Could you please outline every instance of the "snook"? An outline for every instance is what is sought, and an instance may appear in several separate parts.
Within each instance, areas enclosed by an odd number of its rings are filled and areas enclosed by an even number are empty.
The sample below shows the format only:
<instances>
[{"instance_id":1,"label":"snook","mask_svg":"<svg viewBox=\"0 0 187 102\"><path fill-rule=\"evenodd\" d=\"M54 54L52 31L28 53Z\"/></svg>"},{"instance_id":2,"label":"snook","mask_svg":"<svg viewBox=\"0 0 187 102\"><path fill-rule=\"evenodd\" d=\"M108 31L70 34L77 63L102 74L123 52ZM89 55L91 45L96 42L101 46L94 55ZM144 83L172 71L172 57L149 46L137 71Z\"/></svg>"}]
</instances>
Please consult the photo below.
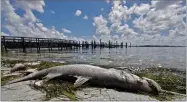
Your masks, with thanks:
<instances>
[{"instance_id":1,"label":"snook","mask_svg":"<svg viewBox=\"0 0 187 102\"><path fill-rule=\"evenodd\" d=\"M26 76L19 79L15 79L15 80L9 82L8 84L24 81L28 80L32 80L45 77L44 78L44 80L49 80L57 77L64 76L72 76L77 77L77 79L74 84L75 87L81 86L81 85L90 80L95 80L91 83L107 86L116 87L127 90L136 91L148 92L149 93L155 91L159 91L159 86L156 82L153 84L151 83L153 82L146 78L141 78L133 74L128 73L124 71L113 69L106 69L96 66L89 65L83 64L71 64L73 65L68 65L58 66L32 73Z\"/></svg>"}]
</instances>

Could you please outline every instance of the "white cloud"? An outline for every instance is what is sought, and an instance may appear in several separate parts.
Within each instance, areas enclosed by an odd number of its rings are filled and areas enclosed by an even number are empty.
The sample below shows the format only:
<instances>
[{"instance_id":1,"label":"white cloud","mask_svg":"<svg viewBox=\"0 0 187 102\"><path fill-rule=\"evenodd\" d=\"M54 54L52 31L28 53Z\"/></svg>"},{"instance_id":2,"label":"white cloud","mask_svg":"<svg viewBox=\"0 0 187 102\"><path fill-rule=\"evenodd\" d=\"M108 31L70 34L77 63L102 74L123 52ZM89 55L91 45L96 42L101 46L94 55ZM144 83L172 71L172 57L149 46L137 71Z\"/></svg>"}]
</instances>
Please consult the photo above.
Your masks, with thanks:
<instances>
[{"instance_id":1,"label":"white cloud","mask_svg":"<svg viewBox=\"0 0 187 102\"><path fill-rule=\"evenodd\" d=\"M110 34L110 30L108 29L107 24L108 23L106 19L104 19L102 15L98 16L93 18L96 29L96 34L99 34L104 35L102 34L106 35L104 34Z\"/></svg>"},{"instance_id":2,"label":"white cloud","mask_svg":"<svg viewBox=\"0 0 187 102\"><path fill-rule=\"evenodd\" d=\"M169 36L173 38L180 37L185 37L186 35L186 24L183 22L176 27L176 28L169 30Z\"/></svg>"},{"instance_id":3,"label":"white cloud","mask_svg":"<svg viewBox=\"0 0 187 102\"><path fill-rule=\"evenodd\" d=\"M1 36L11 36L9 34L2 32L1 31Z\"/></svg>"},{"instance_id":4,"label":"white cloud","mask_svg":"<svg viewBox=\"0 0 187 102\"><path fill-rule=\"evenodd\" d=\"M155 7L156 10L164 9L168 7L170 5L175 4L179 4L183 1L181 0L159 0L155 1L151 1L152 7Z\"/></svg>"},{"instance_id":5,"label":"white cloud","mask_svg":"<svg viewBox=\"0 0 187 102\"><path fill-rule=\"evenodd\" d=\"M47 32L49 30L47 28L43 26L44 25L40 23L36 23L36 25L39 29L40 30L43 32Z\"/></svg>"},{"instance_id":6,"label":"white cloud","mask_svg":"<svg viewBox=\"0 0 187 102\"><path fill-rule=\"evenodd\" d=\"M150 9L152 7L148 4L143 4L142 2L139 6L136 4L135 4L132 6L127 10L128 14L133 14L142 15L146 14Z\"/></svg>"},{"instance_id":7,"label":"white cloud","mask_svg":"<svg viewBox=\"0 0 187 102\"><path fill-rule=\"evenodd\" d=\"M83 19L87 20L88 18L88 16L86 14L83 18Z\"/></svg>"},{"instance_id":8,"label":"white cloud","mask_svg":"<svg viewBox=\"0 0 187 102\"><path fill-rule=\"evenodd\" d=\"M68 38L69 40L80 41L81 44L82 42L83 41L87 41L83 38L79 37L68 36L70 37Z\"/></svg>"},{"instance_id":9,"label":"white cloud","mask_svg":"<svg viewBox=\"0 0 187 102\"><path fill-rule=\"evenodd\" d=\"M140 6L136 6L134 10L135 13L139 15L143 15L147 13L149 11L150 7L150 5L148 4L141 4Z\"/></svg>"},{"instance_id":10,"label":"white cloud","mask_svg":"<svg viewBox=\"0 0 187 102\"><path fill-rule=\"evenodd\" d=\"M8 30L9 35L16 36L33 37L39 37L46 38L44 37L55 38L67 38L64 34L58 31L53 27L54 28L48 28L43 25L40 21L40 20L36 18L32 11L33 10L35 10L41 13L45 12L44 11L43 6L45 6L45 3L42 1L16 1L13 3L17 9L18 8L23 9L25 12L25 14L23 14L23 17L19 16L15 11L14 5L10 4L9 0L4 0L0 3L2 3L2 16L6 18L4 27Z\"/></svg>"},{"instance_id":11,"label":"white cloud","mask_svg":"<svg viewBox=\"0 0 187 102\"><path fill-rule=\"evenodd\" d=\"M25 12L27 13L24 14L24 18L21 20L26 23L31 22L38 22L40 20L38 19L37 19L31 10L27 9L26 10Z\"/></svg>"},{"instance_id":12,"label":"white cloud","mask_svg":"<svg viewBox=\"0 0 187 102\"><path fill-rule=\"evenodd\" d=\"M95 41L98 42L101 40L97 38L96 35L94 35L92 36Z\"/></svg>"},{"instance_id":13,"label":"white cloud","mask_svg":"<svg viewBox=\"0 0 187 102\"><path fill-rule=\"evenodd\" d=\"M55 11L51 10L50 9L50 13L55 14Z\"/></svg>"},{"instance_id":14,"label":"white cloud","mask_svg":"<svg viewBox=\"0 0 187 102\"><path fill-rule=\"evenodd\" d=\"M79 10L77 10L75 14L75 16L80 16L82 12Z\"/></svg>"},{"instance_id":15,"label":"white cloud","mask_svg":"<svg viewBox=\"0 0 187 102\"><path fill-rule=\"evenodd\" d=\"M119 36L117 35L113 35L112 38L113 36L113 40L116 40L114 41L119 40Z\"/></svg>"},{"instance_id":16,"label":"white cloud","mask_svg":"<svg viewBox=\"0 0 187 102\"><path fill-rule=\"evenodd\" d=\"M118 38L118 42L119 41L135 38L135 37L137 34L133 29L128 26L125 22L129 19L129 15L132 13L130 12L134 13L133 9L131 7L131 11L129 10L127 6L123 5L124 4L127 2L115 1L113 1L113 3L110 13L108 15L108 19L104 19L102 15L96 17L101 19L96 20L98 21L97 23L95 18L94 21L93 25L97 26L96 27L96 34L98 34L98 32L104 31L109 32L106 34L112 34L112 35L100 35L101 39L105 41L112 40L112 41L115 40L115 42ZM113 36L113 32L114 34L118 34L119 35L114 35ZM118 36L121 35L123 38L120 37ZM99 23L104 22L101 24ZM109 27L110 29L107 28ZM127 39L122 39L125 38ZM102 21L99 21L100 20ZM110 21L107 21L108 20ZM104 26L101 26L102 25Z\"/></svg>"},{"instance_id":17,"label":"white cloud","mask_svg":"<svg viewBox=\"0 0 187 102\"><path fill-rule=\"evenodd\" d=\"M143 4L143 3L139 5L135 4L129 8L126 6L126 2L117 1L113 1L111 9L105 20L105 26L102 28L109 28L108 31L110 35L100 35L100 38L106 40L104 41L112 40L125 41L130 42L134 42L134 44L169 44L184 45L186 41L184 36L186 36L186 22L182 19L186 18L186 6L182 6L181 1L165 1L162 0L158 1L151 1L151 4ZM131 20L131 16L132 14L137 16L132 21L133 27L131 27L125 22ZM98 26L94 20L93 24L96 28L96 32L97 32L101 31Z\"/></svg>"},{"instance_id":18,"label":"white cloud","mask_svg":"<svg viewBox=\"0 0 187 102\"><path fill-rule=\"evenodd\" d=\"M127 21L128 19L128 8L127 7L122 5L121 2L122 1L113 1L113 7L111 8L111 12L109 14L109 18L110 22L114 23L118 23L119 24L123 19L123 21Z\"/></svg>"},{"instance_id":19,"label":"white cloud","mask_svg":"<svg viewBox=\"0 0 187 102\"><path fill-rule=\"evenodd\" d=\"M129 15L131 11L132 13L132 9L130 12L129 9L124 5L125 6L121 5L124 3L125 4L126 2L117 1L113 1L113 5L111 10L109 14L109 19L111 23L110 30L111 32L115 32L115 33L127 35L132 34L136 34L138 33L134 32L134 30L130 28L129 27L127 24L123 24L123 25L121 24L125 22L129 19Z\"/></svg>"},{"instance_id":20,"label":"white cloud","mask_svg":"<svg viewBox=\"0 0 187 102\"><path fill-rule=\"evenodd\" d=\"M23 9L26 10L26 9L35 10L41 13L44 13L44 11L43 7L45 6L45 2L42 0L16 0L15 2L15 6Z\"/></svg>"},{"instance_id":21,"label":"white cloud","mask_svg":"<svg viewBox=\"0 0 187 102\"><path fill-rule=\"evenodd\" d=\"M186 13L184 8L185 7L179 4L176 6L171 6L173 5L168 6L164 9L158 10L156 12L155 8L153 8L147 13L145 17L143 16L139 16L141 17L137 18L133 21L134 27L138 28L141 32L141 33L152 34L156 34L162 31L167 30L174 27L178 27L176 26L179 25L183 22L183 18L186 17ZM176 5L175 3L174 5Z\"/></svg>"},{"instance_id":22,"label":"white cloud","mask_svg":"<svg viewBox=\"0 0 187 102\"><path fill-rule=\"evenodd\" d=\"M112 41L111 35L101 35L100 37L102 40L102 42L108 42L109 40Z\"/></svg>"},{"instance_id":23,"label":"white cloud","mask_svg":"<svg viewBox=\"0 0 187 102\"><path fill-rule=\"evenodd\" d=\"M137 4L135 4L129 8L127 12L129 13L127 14L133 14L134 13L137 6Z\"/></svg>"},{"instance_id":24,"label":"white cloud","mask_svg":"<svg viewBox=\"0 0 187 102\"><path fill-rule=\"evenodd\" d=\"M104 11L104 8L101 8L101 11Z\"/></svg>"},{"instance_id":25,"label":"white cloud","mask_svg":"<svg viewBox=\"0 0 187 102\"><path fill-rule=\"evenodd\" d=\"M135 35L138 33L134 32L134 30L130 28L129 27L127 24L121 25L116 25L114 24L116 23L112 24L110 28L112 29L110 30L119 34L128 35L135 34Z\"/></svg>"},{"instance_id":26,"label":"white cloud","mask_svg":"<svg viewBox=\"0 0 187 102\"><path fill-rule=\"evenodd\" d=\"M62 31L65 33L71 33L71 31L67 29L63 28L62 27Z\"/></svg>"}]
</instances>

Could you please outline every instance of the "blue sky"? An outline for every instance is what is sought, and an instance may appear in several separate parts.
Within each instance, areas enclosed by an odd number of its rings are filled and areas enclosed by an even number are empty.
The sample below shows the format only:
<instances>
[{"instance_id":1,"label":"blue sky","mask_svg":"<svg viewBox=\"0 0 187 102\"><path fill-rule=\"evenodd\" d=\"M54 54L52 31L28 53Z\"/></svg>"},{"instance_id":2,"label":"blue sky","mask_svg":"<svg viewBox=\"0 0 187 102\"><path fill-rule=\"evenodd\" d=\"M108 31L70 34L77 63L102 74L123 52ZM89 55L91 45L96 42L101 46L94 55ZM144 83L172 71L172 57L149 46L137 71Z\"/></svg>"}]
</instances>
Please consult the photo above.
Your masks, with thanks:
<instances>
[{"instance_id":1,"label":"blue sky","mask_svg":"<svg viewBox=\"0 0 187 102\"><path fill-rule=\"evenodd\" d=\"M186 0L181 2L170 0L161 1L141 0L125 0L120 2L118 1L110 1L109 3L105 0L44 0L35 1L23 0L3 0L2 3L2 19L1 17L2 25L2 33L7 35L20 36L51 37L56 37L52 34L60 35L60 37L63 33L63 39L71 36L73 37L86 39L85 36L93 37L95 40L100 38L108 40L111 39L117 39L121 41L126 40L137 42L138 40L143 42L145 38L147 43L148 43L162 39L170 40L173 39L178 39L177 41L181 40L181 35L184 36L186 32L185 33L184 27L184 23L186 24L185 15L179 15L179 13L186 14L185 8ZM81 14L77 16L74 14L80 9ZM82 19L86 15L89 19ZM67 31L63 31L63 29Z\"/></svg>"},{"instance_id":2,"label":"blue sky","mask_svg":"<svg viewBox=\"0 0 187 102\"><path fill-rule=\"evenodd\" d=\"M101 14L108 13L111 6L111 4L108 4L104 1L96 1L96 2L91 0L89 1L84 0L80 1L72 0L45 0L46 7L45 5L44 9L44 13L40 13L36 11L33 11L34 15L41 20L41 21L45 26L51 28L53 25L58 31L62 31L62 28L65 28L72 31L71 35L76 36L92 36L95 31L95 29L92 24L93 20L92 17L96 16ZM21 9L16 9L16 11L14 11L22 17L25 12ZM76 10L81 10L82 12L83 13L79 16L78 17L76 16L75 15ZM86 14L88 16L88 20L84 20L83 18ZM2 28L2 32L3 31L7 32L5 28ZM4 19L5 20L2 16L2 23L4 23ZM51 10L55 12L55 14L53 14L52 15ZM101 12L101 8L103 8L106 10L102 11Z\"/></svg>"},{"instance_id":3,"label":"blue sky","mask_svg":"<svg viewBox=\"0 0 187 102\"><path fill-rule=\"evenodd\" d=\"M96 16L103 14L103 16L107 16L108 12L109 13L112 6L112 4L110 3L106 3L106 1L104 0L95 0L97 1L91 0L83 0L79 1L75 0L45 0L46 7L45 5L44 9L44 13L40 13L36 11L33 10L34 15L41 20L41 21L45 26L51 28L49 27L55 26L55 28L59 31L61 31L63 27L64 28L65 28L72 31L73 32L69 35L78 36L92 36L95 32L95 26L94 28L92 24L93 22L93 17ZM148 2L147 0L143 1L135 0L131 1L129 0L126 5L128 6L126 7L131 7L135 2L138 6L139 5L142 3L150 3L150 1ZM16 13L21 16L25 13L22 9L16 9ZM76 10L81 10L82 12L83 13L79 16L78 17L76 16L75 15ZM132 19L127 22L130 27L132 27L132 20L134 19ZM88 16L88 20L84 20L83 18L86 14ZM1 29L6 32L8 31L4 28ZM55 12L55 14L53 14L52 15L51 10ZM4 19L2 16L2 23L4 23ZM101 8L104 8L103 12L102 10L101 12ZM134 15L131 17L134 18ZM11 2L14 3L14 1Z\"/></svg>"},{"instance_id":4,"label":"blue sky","mask_svg":"<svg viewBox=\"0 0 187 102\"><path fill-rule=\"evenodd\" d=\"M93 23L92 17L95 15L99 15L101 12L100 8L103 7L107 8L108 4L107 6L105 2L85 2L65 1L60 1L54 2L50 0L47 0L46 3L47 7L45 8L47 12L46 12L42 15L35 15L41 17L42 21L45 25L49 27L51 26L55 26L57 30L61 30L62 27L72 31L72 35L80 36L84 36L89 35L94 33L94 28L92 25L92 21ZM82 12L83 13L79 16L75 16L76 9L77 10L81 10ZM84 20L83 18L86 14L88 16L88 20ZM52 10L56 13L52 15L51 14L50 9L51 11ZM53 19L54 20L49 20L49 19Z\"/></svg>"}]
</instances>

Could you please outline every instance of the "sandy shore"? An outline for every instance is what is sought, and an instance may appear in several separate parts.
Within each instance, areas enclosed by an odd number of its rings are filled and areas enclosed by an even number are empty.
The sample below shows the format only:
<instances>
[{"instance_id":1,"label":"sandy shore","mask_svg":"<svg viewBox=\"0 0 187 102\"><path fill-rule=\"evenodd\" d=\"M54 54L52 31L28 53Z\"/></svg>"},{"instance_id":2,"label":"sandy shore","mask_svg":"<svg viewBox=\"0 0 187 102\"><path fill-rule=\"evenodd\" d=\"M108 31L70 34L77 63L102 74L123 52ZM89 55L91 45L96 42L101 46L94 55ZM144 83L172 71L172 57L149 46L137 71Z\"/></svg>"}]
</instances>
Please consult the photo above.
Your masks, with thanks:
<instances>
[{"instance_id":1,"label":"sandy shore","mask_svg":"<svg viewBox=\"0 0 187 102\"><path fill-rule=\"evenodd\" d=\"M100 88L84 88L84 89L76 91L76 97L84 101L158 101L158 100L147 95L142 95L133 93L125 92L120 92L112 89ZM10 85L2 86L1 87L1 100L4 101L31 101L35 100L39 101L41 100L45 97L45 93L43 93L40 91L38 91L33 89L29 86L30 82L31 81L24 81L26 82L15 83ZM50 99L52 100L50 101L57 101L61 100L66 101L64 100L69 100L67 97L62 95L62 96ZM175 99L175 101L185 101L186 99L186 97L179 99ZM28 60L30 61L39 60L38 58L34 58L34 57ZM18 58L7 58L7 59L14 60ZM9 69L11 68L3 67L0 69ZM23 58L19 58L22 59L28 59L27 57ZM2 72L5 73L6 73L6 71ZM6 57L4 57L5 59L6 59Z\"/></svg>"}]
</instances>

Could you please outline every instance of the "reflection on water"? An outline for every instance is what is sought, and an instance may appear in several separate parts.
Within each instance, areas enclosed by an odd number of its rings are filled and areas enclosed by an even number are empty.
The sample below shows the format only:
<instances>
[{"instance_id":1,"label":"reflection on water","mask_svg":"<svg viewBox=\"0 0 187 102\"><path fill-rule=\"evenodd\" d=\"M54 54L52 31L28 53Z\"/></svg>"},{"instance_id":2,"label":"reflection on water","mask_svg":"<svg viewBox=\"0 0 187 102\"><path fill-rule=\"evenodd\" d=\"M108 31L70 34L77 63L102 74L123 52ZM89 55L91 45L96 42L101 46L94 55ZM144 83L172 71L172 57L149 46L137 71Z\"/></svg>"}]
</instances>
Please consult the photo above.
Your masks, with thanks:
<instances>
[{"instance_id":1,"label":"reflection on water","mask_svg":"<svg viewBox=\"0 0 187 102\"><path fill-rule=\"evenodd\" d=\"M98 48L92 49L93 48L86 49L82 48L74 49L61 49L63 50L54 49L49 53L48 49L42 49L39 57L43 57L43 59L53 61L68 61L74 63L85 63L94 64L105 65L124 66L143 67L151 67L155 66L160 67L174 68L185 69L186 65L185 66L186 58L186 48L184 47L132 47L130 48L111 48L113 49L105 48L101 48L103 49ZM28 52L32 52L32 53L36 52L36 49L29 49Z\"/></svg>"}]
</instances>

